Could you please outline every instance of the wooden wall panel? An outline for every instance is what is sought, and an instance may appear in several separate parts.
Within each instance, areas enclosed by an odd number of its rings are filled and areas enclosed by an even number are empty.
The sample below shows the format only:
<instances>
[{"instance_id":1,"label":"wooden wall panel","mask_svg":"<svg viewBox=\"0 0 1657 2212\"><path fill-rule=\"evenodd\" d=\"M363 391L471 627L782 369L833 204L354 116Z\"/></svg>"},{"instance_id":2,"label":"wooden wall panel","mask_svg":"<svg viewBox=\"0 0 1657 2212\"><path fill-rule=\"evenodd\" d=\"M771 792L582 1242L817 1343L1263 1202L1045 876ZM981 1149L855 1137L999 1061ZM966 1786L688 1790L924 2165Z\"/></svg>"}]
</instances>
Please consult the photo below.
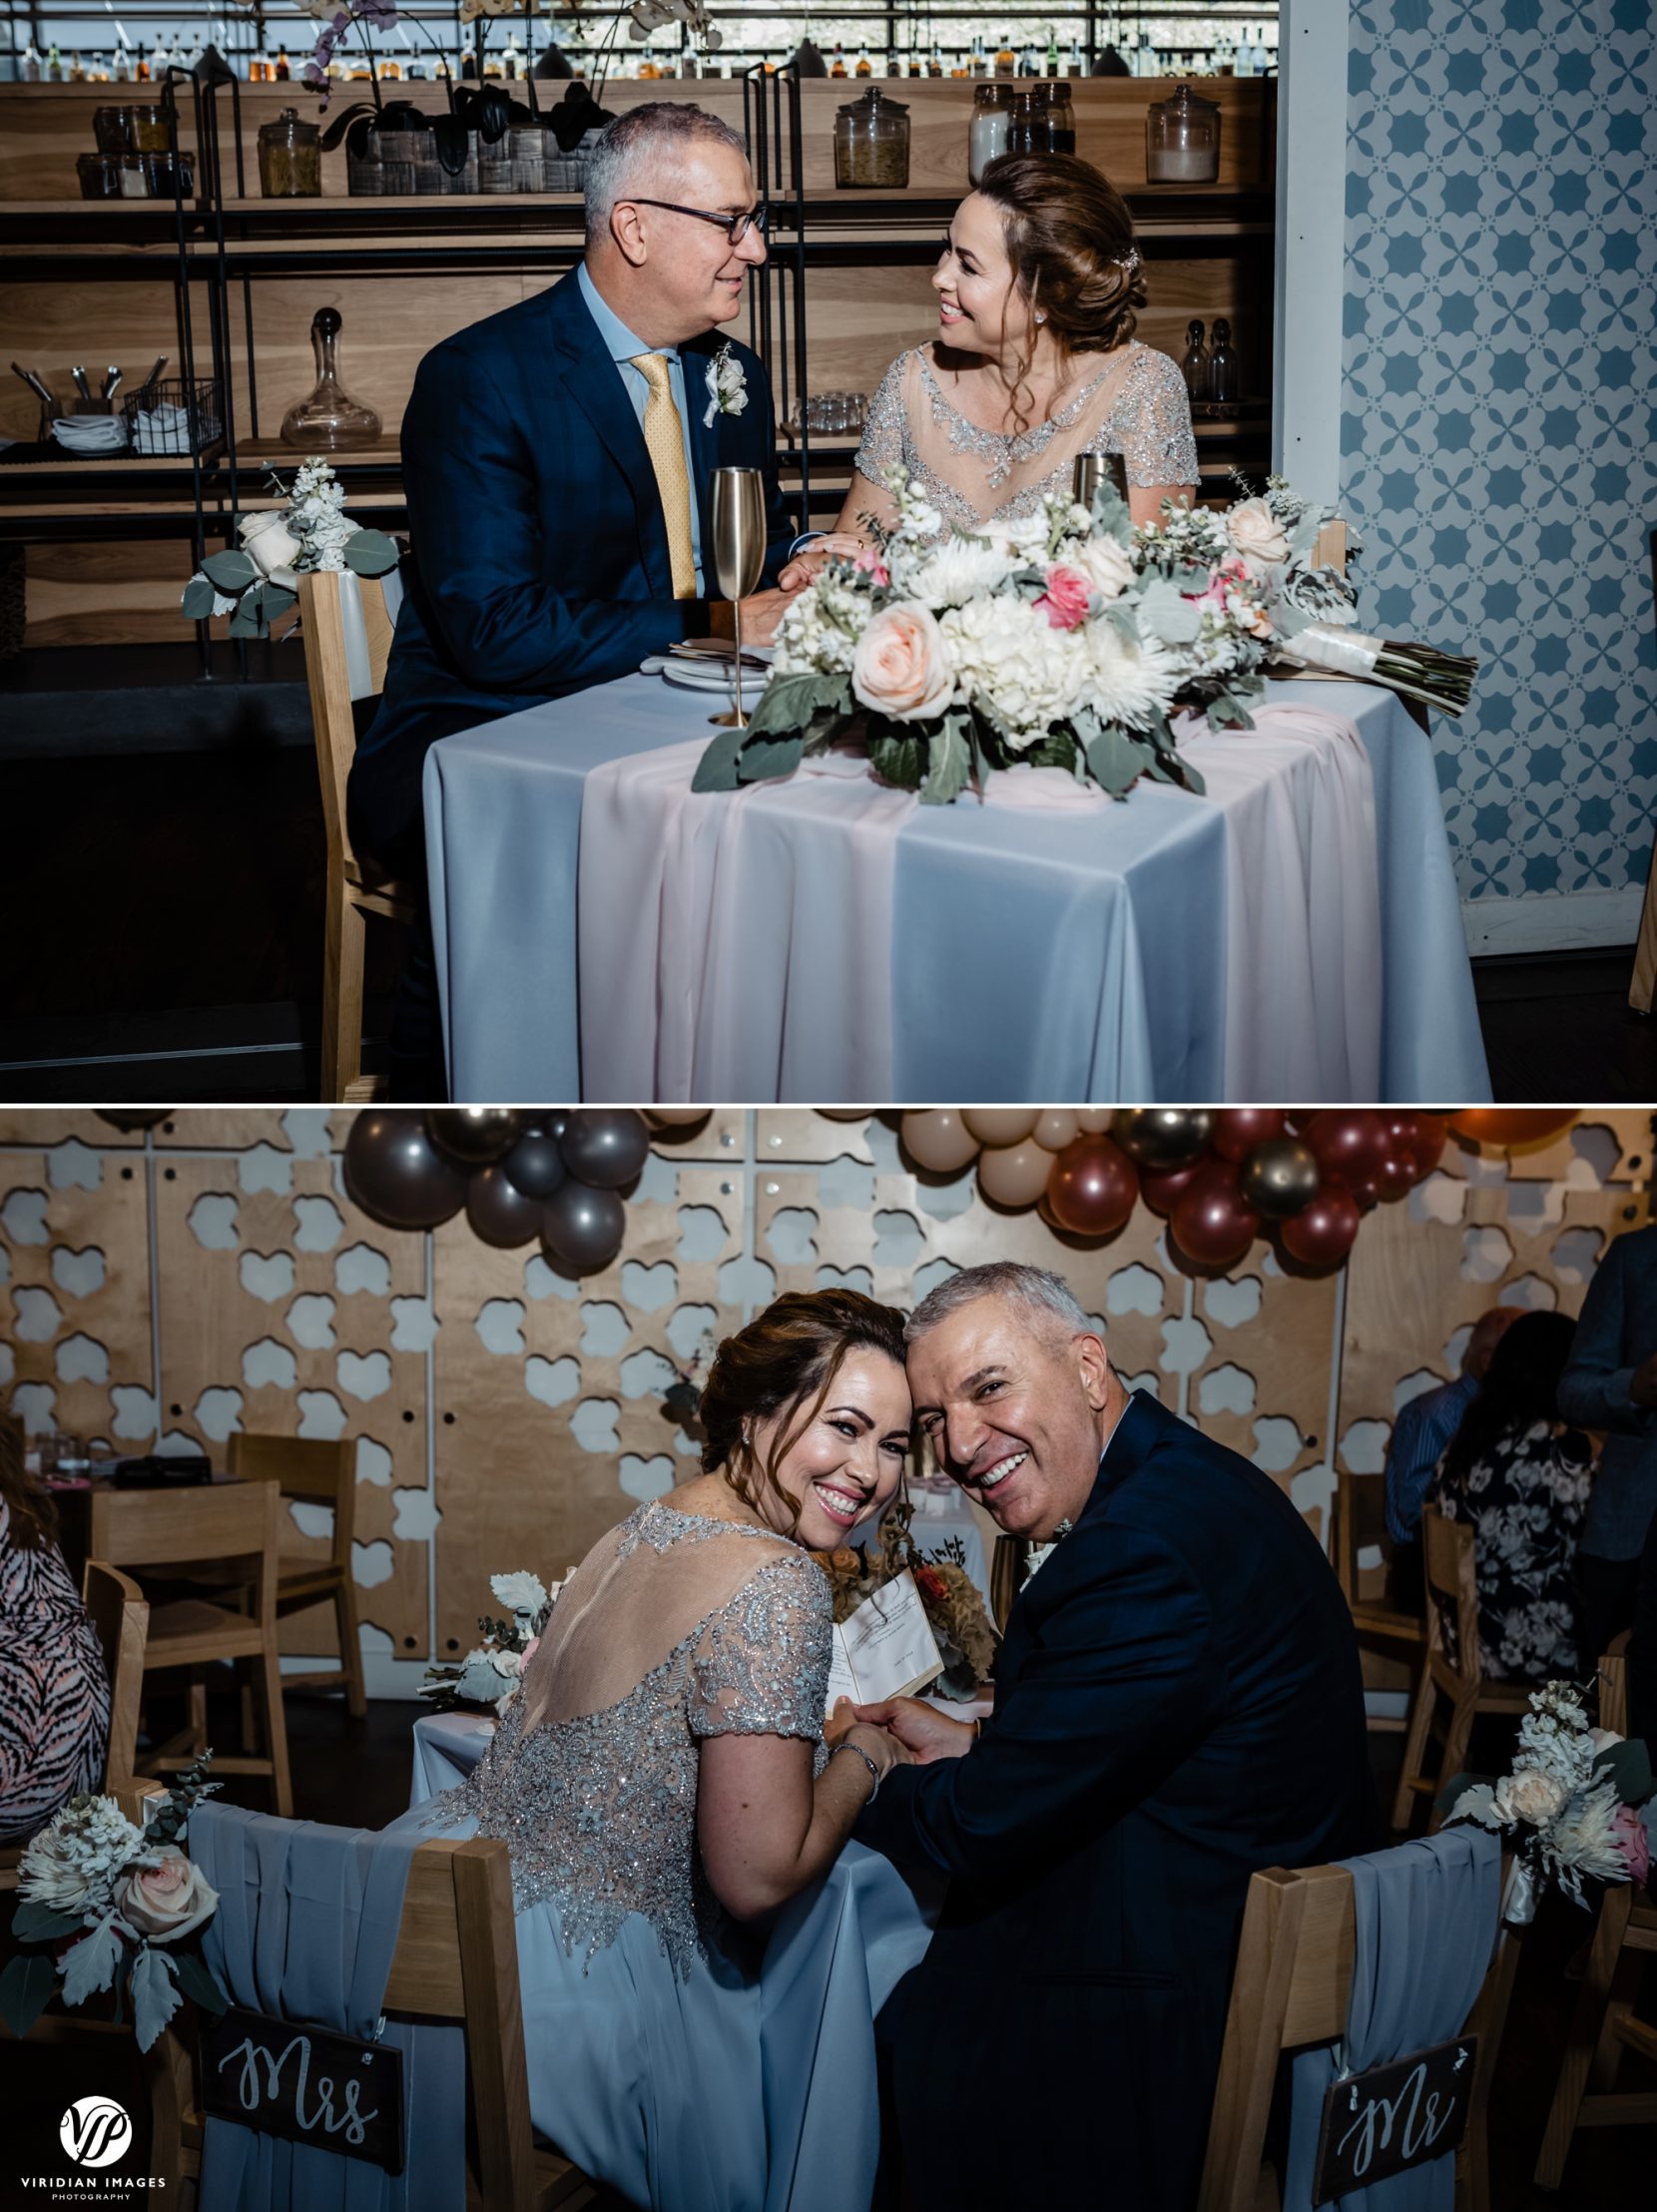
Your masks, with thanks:
<instances>
[{"instance_id":1,"label":"wooden wall panel","mask_svg":"<svg viewBox=\"0 0 1657 2212\"><path fill-rule=\"evenodd\" d=\"M160 538L99 543L39 543L26 548L28 646L74 647L115 642L188 644L195 634L180 616L180 598L195 567L194 549L186 539Z\"/></svg>"},{"instance_id":2,"label":"wooden wall panel","mask_svg":"<svg viewBox=\"0 0 1657 2212\"><path fill-rule=\"evenodd\" d=\"M137 390L159 354L170 355L169 374L178 374L183 350L173 250L158 248L156 277L0 283L0 326L6 331L6 356L36 370L62 403L62 412L72 413L76 394L70 371L73 364L86 365L95 391L107 364L121 364L127 375L117 400ZM0 435L29 442L37 437L41 403L8 368L0 387ZM199 362L208 362L208 294L205 284L192 283L192 311ZM62 466L68 482L77 464L68 460Z\"/></svg>"}]
</instances>

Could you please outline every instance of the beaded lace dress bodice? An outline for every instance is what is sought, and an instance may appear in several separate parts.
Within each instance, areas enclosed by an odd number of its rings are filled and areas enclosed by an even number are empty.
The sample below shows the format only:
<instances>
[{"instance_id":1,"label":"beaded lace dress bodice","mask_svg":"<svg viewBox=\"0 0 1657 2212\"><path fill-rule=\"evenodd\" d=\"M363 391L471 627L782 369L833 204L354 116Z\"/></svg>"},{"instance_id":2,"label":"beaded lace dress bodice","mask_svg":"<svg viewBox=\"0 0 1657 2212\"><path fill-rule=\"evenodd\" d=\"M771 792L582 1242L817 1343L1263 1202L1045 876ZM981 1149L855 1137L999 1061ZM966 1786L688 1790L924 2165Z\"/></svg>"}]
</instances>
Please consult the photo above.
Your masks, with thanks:
<instances>
[{"instance_id":1,"label":"beaded lace dress bodice","mask_svg":"<svg viewBox=\"0 0 1657 2212\"><path fill-rule=\"evenodd\" d=\"M948 527L977 532L1034 515L1047 494L1069 492L1075 459L1083 452L1121 453L1130 485L1195 484L1199 470L1186 389L1177 363L1153 348L1133 340L1050 417L1011 437L986 430L955 407L946 394L927 347L914 348L893 360L874 395L855 466L867 482L879 484L884 470L900 462Z\"/></svg>"},{"instance_id":2,"label":"beaded lace dress bodice","mask_svg":"<svg viewBox=\"0 0 1657 2212\"><path fill-rule=\"evenodd\" d=\"M439 1827L467 1816L510 1847L516 1911L545 1902L556 1906L565 1951L591 1953L613 1941L629 1914L649 1919L677 1972L685 1974L719 1923L719 1909L702 1873L695 1835L699 1742L720 1733L782 1734L822 1742L832 1625L828 1582L805 1550L759 1526L690 1515L658 1501L642 1507L595 1547L558 1599L550 1625L485 1757L463 1785L432 1800L421 1825ZM618 1686L617 1675L638 1676L620 1697L593 1700Z\"/></svg>"}]
</instances>

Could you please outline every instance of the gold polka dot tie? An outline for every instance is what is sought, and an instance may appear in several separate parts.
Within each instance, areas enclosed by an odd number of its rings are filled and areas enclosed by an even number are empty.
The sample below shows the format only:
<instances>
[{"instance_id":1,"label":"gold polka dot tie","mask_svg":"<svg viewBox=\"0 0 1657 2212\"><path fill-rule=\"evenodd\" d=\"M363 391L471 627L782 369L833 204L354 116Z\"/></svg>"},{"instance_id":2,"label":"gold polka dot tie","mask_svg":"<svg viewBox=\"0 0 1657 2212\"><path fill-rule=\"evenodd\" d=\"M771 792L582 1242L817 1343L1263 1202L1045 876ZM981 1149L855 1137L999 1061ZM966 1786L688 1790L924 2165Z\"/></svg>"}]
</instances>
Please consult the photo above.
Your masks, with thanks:
<instances>
[{"instance_id":1,"label":"gold polka dot tie","mask_svg":"<svg viewBox=\"0 0 1657 2212\"><path fill-rule=\"evenodd\" d=\"M643 421L643 432L656 477L667 529L674 598L695 598L697 590L692 540L691 491L681 418L671 393L668 357L661 352L650 352L633 357L633 364L645 376L649 390Z\"/></svg>"}]
</instances>

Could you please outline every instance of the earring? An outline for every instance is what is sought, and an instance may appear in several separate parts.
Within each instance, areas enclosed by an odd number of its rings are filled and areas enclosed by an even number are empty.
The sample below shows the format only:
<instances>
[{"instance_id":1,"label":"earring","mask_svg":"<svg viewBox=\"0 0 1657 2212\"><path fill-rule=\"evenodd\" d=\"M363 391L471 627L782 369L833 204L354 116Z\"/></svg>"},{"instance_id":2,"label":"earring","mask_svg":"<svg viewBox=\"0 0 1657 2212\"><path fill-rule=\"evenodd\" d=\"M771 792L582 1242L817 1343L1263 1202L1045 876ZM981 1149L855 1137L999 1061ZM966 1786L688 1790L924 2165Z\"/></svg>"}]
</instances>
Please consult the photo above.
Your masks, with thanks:
<instances>
[{"instance_id":1,"label":"earring","mask_svg":"<svg viewBox=\"0 0 1657 2212\"><path fill-rule=\"evenodd\" d=\"M1035 314L1034 319L1037 324L1044 324L1047 318L1045 312L1039 311Z\"/></svg>"}]
</instances>

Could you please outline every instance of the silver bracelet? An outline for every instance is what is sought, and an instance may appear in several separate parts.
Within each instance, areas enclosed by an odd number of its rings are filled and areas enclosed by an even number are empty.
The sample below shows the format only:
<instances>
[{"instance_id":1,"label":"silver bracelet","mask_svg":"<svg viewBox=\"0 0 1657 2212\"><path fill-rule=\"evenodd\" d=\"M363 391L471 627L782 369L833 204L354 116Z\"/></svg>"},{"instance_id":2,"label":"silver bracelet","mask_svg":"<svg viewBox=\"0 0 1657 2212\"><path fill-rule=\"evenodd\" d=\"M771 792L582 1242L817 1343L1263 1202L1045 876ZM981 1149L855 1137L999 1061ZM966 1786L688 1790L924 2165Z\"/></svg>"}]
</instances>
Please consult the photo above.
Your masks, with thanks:
<instances>
[{"instance_id":1,"label":"silver bracelet","mask_svg":"<svg viewBox=\"0 0 1657 2212\"><path fill-rule=\"evenodd\" d=\"M877 1795L881 1777L873 1760L862 1748L846 1739L834 1746L829 1759L843 1751L849 1751L862 1760L870 1774L874 1786L864 1805L872 1805Z\"/></svg>"}]
</instances>

